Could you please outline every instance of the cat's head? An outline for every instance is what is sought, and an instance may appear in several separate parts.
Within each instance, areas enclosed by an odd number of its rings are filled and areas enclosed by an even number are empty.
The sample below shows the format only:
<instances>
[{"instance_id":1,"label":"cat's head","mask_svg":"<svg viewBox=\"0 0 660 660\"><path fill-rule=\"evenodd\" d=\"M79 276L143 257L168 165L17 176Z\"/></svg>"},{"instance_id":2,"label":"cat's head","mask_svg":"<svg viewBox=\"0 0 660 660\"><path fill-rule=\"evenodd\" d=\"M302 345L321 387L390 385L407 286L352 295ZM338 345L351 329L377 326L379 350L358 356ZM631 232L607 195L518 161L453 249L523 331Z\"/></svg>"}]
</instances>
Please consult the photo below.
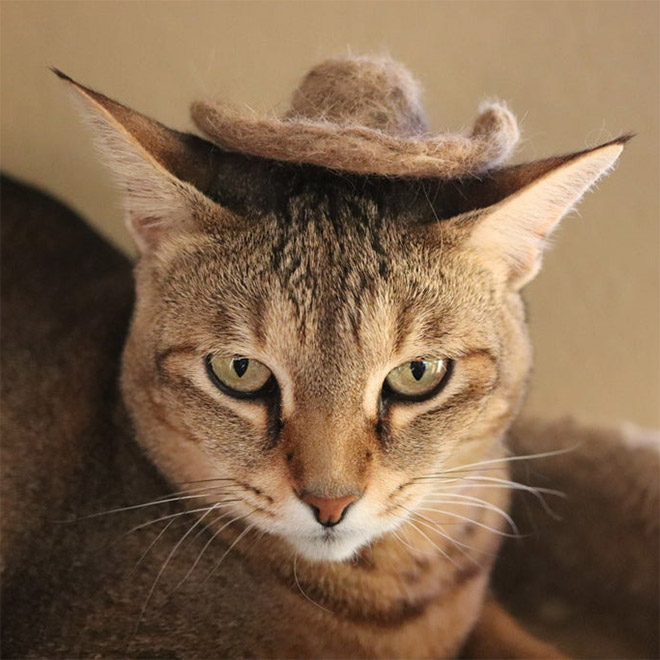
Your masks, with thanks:
<instances>
[{"instance_id":1,"label":"cat's head","mask_svg":"<svg viewBox=\"0 0 660 660\"><path fill-rule=\"evenodd\" d=\"M433 488L426 476L484 459L499 441L520 403L531 361L520 290L537 272L548 235L591 185L614 164L622 149L623 139L576 154L498 170L462 180L412 179L354 175L225 152L197 137L175 132L88 89L74 87L99 137L106 158L124 188L128 225L141 253L136 269L137 303L123 362L123 394L142 444L172 484L190 489L195 481L200 494L223 502L218 510L282 538L307 559L341 560L400 524Z\"/></svg>"}]
</instances>

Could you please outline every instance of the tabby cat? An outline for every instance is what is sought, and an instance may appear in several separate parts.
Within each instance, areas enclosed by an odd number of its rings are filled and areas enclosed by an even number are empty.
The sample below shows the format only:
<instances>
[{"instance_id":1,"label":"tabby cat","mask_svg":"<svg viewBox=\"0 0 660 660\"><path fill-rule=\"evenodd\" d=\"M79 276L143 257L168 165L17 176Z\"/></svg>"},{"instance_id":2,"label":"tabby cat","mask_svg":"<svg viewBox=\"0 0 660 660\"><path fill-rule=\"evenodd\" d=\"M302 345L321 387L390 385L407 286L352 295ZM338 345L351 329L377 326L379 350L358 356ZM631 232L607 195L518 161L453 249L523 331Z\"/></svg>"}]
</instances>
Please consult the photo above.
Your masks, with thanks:
<instances>
[{"instance_id":1,"label":"tabby cat","mask_svg":"<svg viewBox=\"0 0 660 660\"><path fill-rule=\"evenodd\" d=\"M207 589L223 589L213 626L214 645L185 656L454 658L459 652L512 657L559 657L559 653L524 634L487 596L488 574L503 535L516 533L507 511L509 486L504 436L521 403L532 360L520 290L537 274L548 235L587 189L613 166L623 148L624 138L583 152L460 178L363 175L314 165L278 161L229 151L195 136L178 133L66 78L94 130L106 160L123 186L128 225L141 254L135 268L136 304L122 363L121 390L140 445L194 515L172 552L201 532L210 536L202 551L213 555L224 581ZM237 560L247 571L236 573Z\"/></svg>"}]
</instances>

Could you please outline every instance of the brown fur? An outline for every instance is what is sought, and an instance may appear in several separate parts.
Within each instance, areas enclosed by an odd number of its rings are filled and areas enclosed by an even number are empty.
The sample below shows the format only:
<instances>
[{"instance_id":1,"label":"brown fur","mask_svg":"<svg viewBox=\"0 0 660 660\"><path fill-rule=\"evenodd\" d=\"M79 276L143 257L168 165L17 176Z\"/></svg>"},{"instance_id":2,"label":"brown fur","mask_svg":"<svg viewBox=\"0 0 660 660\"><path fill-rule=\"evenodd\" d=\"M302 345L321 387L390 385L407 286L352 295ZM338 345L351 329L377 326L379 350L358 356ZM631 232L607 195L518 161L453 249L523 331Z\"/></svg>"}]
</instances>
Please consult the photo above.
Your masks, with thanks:
<instances>
[{"instance_id":1,"label":"brown fur","mask_svg":"<svg viewBox=\"0 0 660 660\"><path fill-rule=\"evenodd\" d=\"M134 573L130 572L161 528L147 527L120 539L129 528L175 511L172 503L63 525L52 521L148 501L170 492L133 444L121 414L113 419L114 370L103 365L116 365L126 309L131 299L128 263L113 253L65 209L30 190L3 179L3 400L2 556L6 559L3 570L2 647L4 657L124 656L148 589L180 534L170 528ZM657 452L652 444L627 440L630 434L586 430L571 424L544 425L524 421L515 425L509 443L517 454L580 446L579 453L512 463L517 482L562 490L571 497L561 509L563 500L548 496L548 502L563 519L554 522L541 508L530 509L536 498L519 492L516 508L523 533L531 529L526 521L533 512L533 526L544 535L506 543L496 574L497 594L539 635L558 642L575 657L656 657L657 642L657 532ZM167 601L162 598L185 573L207 540L206 534L172 560L129 655L155 657L254 657L282 623L282 602L268 609L279 597L293 610L290 645L298 644L298 654L323 654L323 636L305 640L295 622L302 610L324 614L304 598L289 577L279 584L268 567L228 554L225 568L209 583L202 582L226 547L217 539L180 593ZM492 604L485 609L465 657L512 657L522 648L529 658L527 635ZM86 336L95 339L83 353L51 351L36 352L28 348L70 333L75 327L78 345ZM430 575L427 555L396 571L404 585L418 585ZM599 521L628 526L625 543L609 544L601 536L610 532ZM16 327L12 321L27 312L23 302L28 296L38 313L30 324ZM365 555L355 565L356 575L379 573L375 563ZM113 289L113 296L84 295L101 279ZM29 241L33 259L45 269L24 268L25 241ZM95 382L69 398L66 384L76 381ZM580 560L567 565L568 547L580 549ZM495 654L474 647L483 643L499 645ZM89 264L85 281L76 277L85 259ZM78 416L95 422L71 426L68 421ZM59 488L65 498L38 498ZM54 393L61 392L61 403L50 408ZM379 635L387 635L389 628L381 617ZM614 493L608 474L617 476L619 485ZM68 305L55 304L66 288ZM30 434L28 423L39 422L39 431ZM47 464L38 461L52 447ZM70 469L79 462L86 467L81 472ZM101 337L93 328L112 330ZM33 410L51 409L35 418ZM415 616L410 606L398 611ZM61 451L64 438L70 451Z\"/></svg>"},{"instance_id":2,"label":"brown fur","mask_svg":"<svg viewBox=\"0 0 660 660\"><path fill-rule=\"evenodd\" d=\"M657 432L646 432L631 425L620 429L586 428L570 420L549 423L527 420L518 423L509 437L509 444L516 454L522 456L539 452L564 451L541 460L521 461L512 464L515 479L524 483L547 486L563 493L564 497L546 496L553 515L548 515L539 499L524 497L514 498L513 513L525 538L506 543L495 577L495 585L499 595L524 624L554 640L575 657L619 658L624 657L656 657L660 648L660 619L658 586L660 582L660 495L657 478L660 471L660 439Z\"/></svg>"},{"instance_id":3,"label":"brown fur","mask_svg":"<svg viewBox=\"0 0 660 660\"><path fill-rule=\"evenodd\" d=\"M126 324L131 307L129 262L101 240L71 212L53 200L3 177L2 184L2 425L0 498L3 506L1 519L3 576L14 571L27 554L47 558L50 521L61 516L71 494L70 485L83 476L99 432L96 419L101 401L115 399L111 378L119 372L115 354L124 340ZM105 310L97 307L98 300L104 300Z\"/></svg>"},{"instance_id":4,"label":"brown fur","mask_svg":"<svg viewBox=\"0 0 660 660\"><path fill-rule=\"evenodd\" d=\"M100 523L100 534L87 535L80 526L58 537L57 557L84 557L83 579L72 565L42 584L43 597L22 589L20 577L12 576L10 629L14 651L51 654L169 654L199 657L450 657L456 656L478 617L506 514L508 488L493 488L476 462L489 460L488 478L507 478L503 438L523 394L531 359L519 290L538 270L544 239L589 186L614 163L622 148L621 140L577 155L459 180L365 177L227 153L197 138L176 133L68 79L126 193L127 221L143 254L135 270L137 298L122 365L121 392L139 444L173 489L186 491L190 499L150 503L150 507L181 514L163 521L192 523L172 536L168 525L160 537L151 525L100 556L91 549L117 530L109 521ZM99 505L143 495L150 500L168 491L121 434L126 425L122 408L111 427L113 461L102 469ZM241 401L222 394L205 374L204 357L211 353L248 356L269 365L279 385L279 397L267 404ZM446 389L426 402L405 404L380 398L383 379L392 368L421 356L441 356L456 363ZM302 494L326 498L360 496L343 521L323 537ZM28 635L22 614L34 607L40 615L40 634ZM148 548L137 572L127 583L119 577ZM154 608L151 596L167 593L181 582L161 609ZM196 570L171 561L185 549ZM56 592L64 590L58 611L46 610ZM215 541L225 552L203 552ZM108 604L99 606L98 592L105 592ZM214 598L196 600L209 587ZM135 610L141 594L145 599L142 613Z\"/></svg>"},{"instance_id":5,"label":"brown fur","mask_svg":"<svg viewBox=\"0 0 660 660\"><path fill-rule=\"evenodd\" d=\"M463 658L495 658L515 660L523 660L531 658L544 658L548 660L560 660L568 657L549 644L543 642L533 637L528 633L492 598L487 598L478 622L473 630L467 643L463 649Z\"/></svg>"}]
</instances>

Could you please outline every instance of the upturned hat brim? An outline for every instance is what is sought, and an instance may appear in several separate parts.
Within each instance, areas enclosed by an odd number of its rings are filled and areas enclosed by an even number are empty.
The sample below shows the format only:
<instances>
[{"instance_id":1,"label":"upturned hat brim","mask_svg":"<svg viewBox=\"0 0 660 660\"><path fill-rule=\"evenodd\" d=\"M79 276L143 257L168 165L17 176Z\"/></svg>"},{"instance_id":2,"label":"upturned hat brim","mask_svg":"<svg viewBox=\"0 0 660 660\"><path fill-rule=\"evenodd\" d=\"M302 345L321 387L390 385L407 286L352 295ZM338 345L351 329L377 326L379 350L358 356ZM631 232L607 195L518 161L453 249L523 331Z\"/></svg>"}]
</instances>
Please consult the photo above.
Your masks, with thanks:
<instances>
[{"instance_id":1,"label":"upturned hat brim","mask_svg":"<svg viewBox=\"0 0 660 660\"><path fill-rule=\"evenodd\" d=\"M248 111L243 113L229 105L205 102L197 102L192 105L191 114L196 125L212 142L225 149L286 162L306 163L354 173L393 176L454 178L481 173L502 163L509 158L519 138L518 126L512 113L502 103L492 103L482 108L470 135L448 134L414 137L392 135L376 129L358 125L339 125L329 121L316 121L259 117Z\"/></svg>"}]
</instances>

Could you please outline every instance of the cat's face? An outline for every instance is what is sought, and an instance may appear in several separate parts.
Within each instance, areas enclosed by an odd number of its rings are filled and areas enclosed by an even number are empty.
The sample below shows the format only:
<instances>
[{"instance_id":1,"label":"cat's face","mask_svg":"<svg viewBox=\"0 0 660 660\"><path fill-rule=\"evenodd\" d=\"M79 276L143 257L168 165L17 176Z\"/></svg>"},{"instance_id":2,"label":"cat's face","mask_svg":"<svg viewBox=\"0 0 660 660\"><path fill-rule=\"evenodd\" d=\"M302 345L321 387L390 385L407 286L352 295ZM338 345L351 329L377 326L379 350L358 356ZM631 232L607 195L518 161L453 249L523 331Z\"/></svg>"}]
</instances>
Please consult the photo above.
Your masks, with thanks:
<instances>
[{"instance_id":1,"label":"cat's face","mask_svg":"<svg viewBox=\"0 0 660 660\"><path fill-rule=\"evenodd\" d=\"M122 391L140 440L163 473L182 490L196 483L200 500L219 502L222 520L238 520L285 539L296 552L311 560L342 560L402 523L439 482L430 475L487 459L519 405L531 361L519 291L538 269L543 242L558 220L616 159L622 147L618 142L585 153L502 170L485 178L460 181L380 180L226 154L198 139L174 133L95 93L77 88L126 187L128 219L143 254L136 270L137 306L123 361ZM443 487L456 481L449 471Z\"/></svg>"},{"instance_id":2,"label":"cat's face","mask_svg":"<svg viewBox=\"0 0 660 660\"><path fill-rule=\"evenodd\" d=\"M218 233L190 235L162 243L137 269L138 307L124 363L125 397L143 440L174 482L221 477L243 485L232 491L233 510L261 529L280 535L308 559L344 559L374 538L398 526L432 486L424 477L443 468L478 460L492 448L517 405L530 359L518 294L509 293L476 256L456 242L455 231L416 225L404 217L386 217L377 205L336 177L324 181L323 194L290 198L285 214L217 220ZM319 523L308 497L331 499L354 497L340 523L330 527ZM203 474L182 465L205 465ZM182 457L181 465L170 461L173 452Z\"/></svg>"}]
</instances>

